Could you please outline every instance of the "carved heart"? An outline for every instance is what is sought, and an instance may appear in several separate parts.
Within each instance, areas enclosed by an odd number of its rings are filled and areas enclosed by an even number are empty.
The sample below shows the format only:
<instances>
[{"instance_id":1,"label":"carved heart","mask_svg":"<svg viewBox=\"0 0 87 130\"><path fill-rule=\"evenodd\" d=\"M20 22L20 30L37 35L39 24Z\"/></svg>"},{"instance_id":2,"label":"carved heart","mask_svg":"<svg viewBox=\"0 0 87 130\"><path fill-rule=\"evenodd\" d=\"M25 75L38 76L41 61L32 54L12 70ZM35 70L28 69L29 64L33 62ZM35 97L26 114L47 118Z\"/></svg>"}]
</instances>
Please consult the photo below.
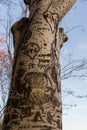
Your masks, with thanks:
<instances>
[{"instance_id":1,"label":"carved heart","mask_svg":"<svg viewBox=\"0 0 87 130\"><path fill-rule=\"evenodd\" d=\"M38 45L39 44L34 43L30 42L32 43L29 43L29 46L28 44L25 48L24 46L24 51L23 51L25 55L27 55L32 59L34 59L38 52L39 52L40 48Z\"/></svg>"}]
</instances>

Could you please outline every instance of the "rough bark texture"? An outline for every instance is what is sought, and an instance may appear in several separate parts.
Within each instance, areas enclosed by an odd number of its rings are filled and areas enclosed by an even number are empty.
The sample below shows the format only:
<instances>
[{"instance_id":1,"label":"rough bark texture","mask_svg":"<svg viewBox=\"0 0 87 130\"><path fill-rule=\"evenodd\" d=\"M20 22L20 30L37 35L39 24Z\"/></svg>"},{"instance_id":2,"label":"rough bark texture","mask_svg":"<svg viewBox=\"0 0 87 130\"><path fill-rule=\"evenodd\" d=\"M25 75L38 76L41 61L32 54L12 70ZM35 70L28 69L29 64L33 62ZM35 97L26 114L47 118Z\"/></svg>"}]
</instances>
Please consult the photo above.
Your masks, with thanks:
<instances>
[{"instance_id":1,"label":"rough bark texture","mask_svg":"<svg viewBox=\"0 0 87 130\"><path fill-rule=\"evenodd\" d=\"M62 108L61 93L60 72L60 68L59 59L60 49L63 43L67 40L67 36L65 35L63 30L62 28L58 29L57 27L60 21L67 12L72 6L74 4L75 0L24 0L26 4L30 4L30 14L29 18L24 18L19 21L15 24L13 25L12 30L13 35L14 39L15 48L14 59L13 72L12 77L12 81L6 108L5 113L3 124L3 130L62 130Z\"/></svg>"}]
</instances>

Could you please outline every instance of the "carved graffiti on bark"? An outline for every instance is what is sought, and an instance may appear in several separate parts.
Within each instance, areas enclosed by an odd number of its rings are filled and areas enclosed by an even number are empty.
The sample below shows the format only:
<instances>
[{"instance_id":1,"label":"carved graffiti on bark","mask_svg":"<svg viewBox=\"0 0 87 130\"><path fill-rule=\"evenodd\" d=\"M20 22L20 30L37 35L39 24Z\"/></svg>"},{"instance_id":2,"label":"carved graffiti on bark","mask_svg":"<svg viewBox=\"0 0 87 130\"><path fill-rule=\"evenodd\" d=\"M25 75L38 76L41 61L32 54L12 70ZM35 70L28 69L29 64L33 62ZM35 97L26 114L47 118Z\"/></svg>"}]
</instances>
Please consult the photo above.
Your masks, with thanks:
<instances>
[{"instance_id":1,"label":"carved graffiti on bark","mask_svg":"<svg viewBox=\"0 0 87 130\"><path fill-rule=\"evenodd\" d=\"M52 33L56 30L57 25L58 21L58 14L57 13L53 13L49 11L46 11L43 15L45 19L49 25Z\"/></svg>"},{"instance_id":2,"label":"carved graffiti on bark","mask_svg":"<svg viewBox=\"0 0 87 130\"><path fill-rule=\"evenodd\" d=\"M27 55L32 59L34 59L38 52L39 52L40 48L38 45L39 44L33 43L29 43L29 45L25 45L23 49L23 53Z\"/></svg>"}]
</instances>

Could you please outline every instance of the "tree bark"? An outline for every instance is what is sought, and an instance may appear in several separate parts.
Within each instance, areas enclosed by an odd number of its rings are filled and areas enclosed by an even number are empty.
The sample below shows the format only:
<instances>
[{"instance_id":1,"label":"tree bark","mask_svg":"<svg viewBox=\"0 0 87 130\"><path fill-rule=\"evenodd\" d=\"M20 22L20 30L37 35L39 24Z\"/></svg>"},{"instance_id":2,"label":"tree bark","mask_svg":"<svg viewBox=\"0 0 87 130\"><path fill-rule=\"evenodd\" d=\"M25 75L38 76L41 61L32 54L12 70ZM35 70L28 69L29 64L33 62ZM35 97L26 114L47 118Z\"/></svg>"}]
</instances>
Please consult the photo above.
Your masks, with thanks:
<instances>
[{"instance_id":1,"label":"tree bark","mask_svg":"<svg viewBox=\"0 0 87 130\"><path fill-rule=\"evenodd\" d=\"M3 122L3 130L62 130L62 108L61 91L60 68L59 59L60 51L60 47L61 49L63 42L67 41L67 37L64 33L64 31L61 27L60 29L57 27L59 23L64 16L67 12L72 6L74 4L75 0L24 0L26 4L29 4L30 8L30 14L29 18L24 18L19 21L13 25L12 29L15 50L14 55L14 62L13 69L11 86L7 103L7 105Z\"/></svg>"}]
</instances>

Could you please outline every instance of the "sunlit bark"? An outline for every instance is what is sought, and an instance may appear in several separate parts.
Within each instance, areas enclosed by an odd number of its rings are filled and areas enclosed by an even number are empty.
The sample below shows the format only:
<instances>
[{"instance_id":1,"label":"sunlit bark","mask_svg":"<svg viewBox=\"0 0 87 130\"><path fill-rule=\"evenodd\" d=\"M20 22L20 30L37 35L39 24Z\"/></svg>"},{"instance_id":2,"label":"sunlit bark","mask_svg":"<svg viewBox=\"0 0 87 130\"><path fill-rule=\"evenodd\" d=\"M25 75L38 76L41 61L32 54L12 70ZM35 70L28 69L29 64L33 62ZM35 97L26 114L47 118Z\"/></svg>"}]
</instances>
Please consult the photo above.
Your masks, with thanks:
<instances>
[{"instance_id":1,"label":"sunlit bark","mask_svg":"<svg viewBox=\"0 0 87 130\"><path fill-rule=\"evenodd\" d=\"M13 68L12 81L9 96L7 103L7 107L5 111L5 114L3 124L3 130L62 130L62 108L61 93L60 70L59 57L60 53L60 49L65 41L67 40L67 36L64 33L64 31L61 27L60 29L57 27L59 23L64 16L67 12L72 6L74 4L75 0L24 0L30 7L30 14L29 18L24 18L13 25L12 30L15 45L14 62Z\"/></svg>"}]
</instances>

